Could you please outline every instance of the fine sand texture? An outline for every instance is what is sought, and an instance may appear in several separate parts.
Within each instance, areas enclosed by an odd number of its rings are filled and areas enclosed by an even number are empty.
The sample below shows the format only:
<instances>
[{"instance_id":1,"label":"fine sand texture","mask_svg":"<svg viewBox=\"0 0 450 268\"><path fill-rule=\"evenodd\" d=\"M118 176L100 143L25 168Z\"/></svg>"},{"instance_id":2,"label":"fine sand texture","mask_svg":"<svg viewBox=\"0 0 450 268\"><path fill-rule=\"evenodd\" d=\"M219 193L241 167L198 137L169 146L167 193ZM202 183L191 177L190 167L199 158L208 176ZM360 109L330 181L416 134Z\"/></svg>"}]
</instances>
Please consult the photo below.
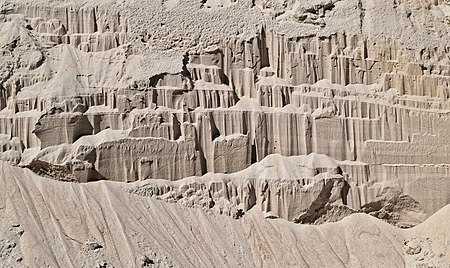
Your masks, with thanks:
<instances>
[{"instance_id":1,"label":"fine sand texture","mask_svg":"<svg viewBox=\"0 0 450 268\"><path fill-rule=\"evenodd\" d=\"M450 255L450 2L446 0L82 0L0 0L0 267L418 267L450 267Z\"/></svg>"}]
</instances>

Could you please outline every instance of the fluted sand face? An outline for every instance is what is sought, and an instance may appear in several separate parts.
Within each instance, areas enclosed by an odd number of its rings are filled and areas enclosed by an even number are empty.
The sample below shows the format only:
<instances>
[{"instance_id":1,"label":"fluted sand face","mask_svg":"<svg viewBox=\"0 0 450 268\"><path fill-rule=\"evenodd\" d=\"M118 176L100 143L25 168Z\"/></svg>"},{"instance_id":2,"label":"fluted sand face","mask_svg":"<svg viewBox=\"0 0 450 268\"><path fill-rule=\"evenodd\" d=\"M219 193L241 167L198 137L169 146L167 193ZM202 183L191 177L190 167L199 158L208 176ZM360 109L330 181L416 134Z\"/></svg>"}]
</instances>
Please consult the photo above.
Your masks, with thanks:
<instances>
[{"instance_id":1,"label":"fluted sand face","mask_svg":"<svg viewBox=\"0 0 450 268\"><path fill-rule=\"evenodd\" d=\"M0 203L0 267L382 267L448 267L450 262L448 216L450 197L450 87L450 6L447 1L301 0L202 0L120 1L6 0L0 3Z\"/></svg>"}]
</instances>

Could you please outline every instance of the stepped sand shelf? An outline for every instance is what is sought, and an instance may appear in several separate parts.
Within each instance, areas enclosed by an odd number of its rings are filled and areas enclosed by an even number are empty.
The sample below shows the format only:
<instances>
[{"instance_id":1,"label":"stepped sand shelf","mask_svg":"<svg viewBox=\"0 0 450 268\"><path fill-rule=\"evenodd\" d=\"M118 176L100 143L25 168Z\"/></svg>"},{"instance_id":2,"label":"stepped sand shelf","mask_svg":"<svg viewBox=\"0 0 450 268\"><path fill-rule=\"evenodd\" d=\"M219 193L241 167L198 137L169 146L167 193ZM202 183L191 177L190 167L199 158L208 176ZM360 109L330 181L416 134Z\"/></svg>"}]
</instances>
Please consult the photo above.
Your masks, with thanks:
<instances>
[{"instance_id":1,"label":"stepped sand shelf","mask_svg":"<svg viewBox=\"0 0 450 268\"><path fill-rule=\"evenodd\" d=\"M207 0L0 0L0 267L382 267L450 267L450 1L444 0Z\"/></svg>"}]
</instances>

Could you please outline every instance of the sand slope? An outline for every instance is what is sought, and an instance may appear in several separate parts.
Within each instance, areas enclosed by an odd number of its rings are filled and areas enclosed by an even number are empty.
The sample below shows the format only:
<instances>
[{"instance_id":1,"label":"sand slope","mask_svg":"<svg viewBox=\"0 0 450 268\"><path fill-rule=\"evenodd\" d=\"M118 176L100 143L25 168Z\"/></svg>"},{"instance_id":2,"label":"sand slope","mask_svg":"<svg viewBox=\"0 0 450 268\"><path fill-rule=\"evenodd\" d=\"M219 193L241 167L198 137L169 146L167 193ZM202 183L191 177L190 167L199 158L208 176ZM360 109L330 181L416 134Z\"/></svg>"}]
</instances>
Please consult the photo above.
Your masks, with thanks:
<instances>
[{"instance_id":1,"label":"sand slope","mask_svg":"<svg viewBox=\"0 0 450 268\"><path fill-rule=\"evenodd\" d=\"M253 209L239 220L185 207L127 193L123 188L124 184L111 182L83 184L57 182L37 176L29 171L0 163L0 189L2 197L0 201L1 245L1 267L103 267L139 267L154 264L158 266L189 267L390 267L404 267L403 243L406 237L427 233L422 230L431 230L431 224L440 235L434 242L439 243L450 234L449 228L435 223L447 219L449 206L437 215L437 221L432 217L424 225L405 232L368 215L356 214L346 218L341 222L316 226L298 225L282 220L266 220L258 210Z\"/></svg>"}]
</instances>

